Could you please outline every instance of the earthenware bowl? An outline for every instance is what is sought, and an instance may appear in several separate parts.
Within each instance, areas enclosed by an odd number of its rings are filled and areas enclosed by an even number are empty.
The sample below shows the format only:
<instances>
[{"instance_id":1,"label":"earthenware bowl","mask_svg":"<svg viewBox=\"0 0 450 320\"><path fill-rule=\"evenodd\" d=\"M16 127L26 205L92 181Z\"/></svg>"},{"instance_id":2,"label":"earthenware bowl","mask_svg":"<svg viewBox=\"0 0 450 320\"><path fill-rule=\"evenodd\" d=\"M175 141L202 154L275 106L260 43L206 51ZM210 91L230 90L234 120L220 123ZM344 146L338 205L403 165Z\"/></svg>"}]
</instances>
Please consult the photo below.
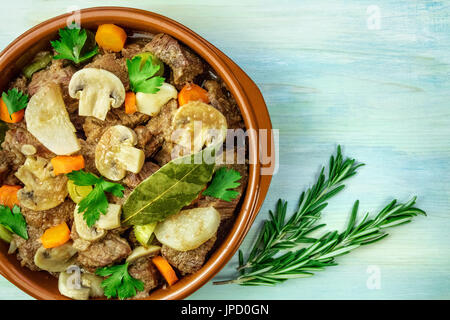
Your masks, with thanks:
<instances>
[{"instance_id":1,"label":"earthenware bowl","mask_svg":"<svg viewBox=\"0 0 450 320\"><path fill-rule=\"evenodd\" d=\"M255 84L233 61L207 41L186 27L166 17L150 12L131 8L111 7L98 7L80 10L80 23L85 28L95 29L99 25L105 23L113 23L126 28L168 34L177 39L192 49L207 62L225 82L240 107L247 129L252 129L253 134L249 136L250 161L248 185L242 207L228 236L198 272L184 278L173 286L154 291L147 299L182 299L194 292L216 275L235 253L251 226L260 208L268 190L271 178L270 174L261 175L261 169L266 166L261 164L258 156L261 146L267 146L269 154L273 148L270 118L263 97ZM4 90L11 79L18 74L19 70L30 61L37 52L49 46L49 40L56 38L58 29L65 27L70 14L66 14L48 20L36 26L23 34L6 47L0 54L0 92ZM20 266L15 256L7 254L8 247L3 241L0 245L0 273L6 278L28 294L38 299L68 299L58 293L57 280L45 272L34 272ZM260 129L268 129L268 135L260 135Z\"/></svg>"}]
</instances>

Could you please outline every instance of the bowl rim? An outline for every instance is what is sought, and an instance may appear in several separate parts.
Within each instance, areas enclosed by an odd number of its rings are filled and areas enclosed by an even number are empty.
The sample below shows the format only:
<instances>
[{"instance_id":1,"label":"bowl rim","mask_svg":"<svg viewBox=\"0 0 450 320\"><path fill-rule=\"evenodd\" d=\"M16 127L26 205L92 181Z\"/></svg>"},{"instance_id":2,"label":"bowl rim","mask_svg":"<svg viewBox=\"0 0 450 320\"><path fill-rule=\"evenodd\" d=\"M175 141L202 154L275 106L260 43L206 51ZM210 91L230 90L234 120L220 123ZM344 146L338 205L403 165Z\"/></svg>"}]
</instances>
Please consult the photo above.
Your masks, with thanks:
<instances>
[{"instance_id":1,"label":"bowl rim","mask_svg":"<svg viewBox=\"0 0 450 320\"><path fill-rule=\"evenodd\" d=\"M218 74L221 79L225 82L240 108L247 129L261 129L261 115L257 115L250 101L253 95L258 94L263 98L255 84L253 88L244 88L241 83L245 76L251 81L245 73L218 49L194 32L183 25L169 18L152 12L139 9L122 7L95 7L80 10L80 19L81 25L97 25L108 21L134 30L137 23L144 30L157 30L168 34L185 44L206 61ZM271 176L264 178L262 183L260 172L261 165L257 158L260 150L258 132L255 137L249 137L250 154L252 158L249 167L249 179L246 192L242 206L232 228L224 240L198 272L185 277L176 284L168 289L159 289L153 292L147 299L183 299L197 290L215 276L226 264L238 249L258 212L269 187ZM0 54L0 71L14 64L25 51L46 37L54 35L58 29L64 26L71 13L66 13L47 20L26 31L9 44ZM27 276L0 251L0 274L27 293L37 299L69 299L56 292L52 291L33 280L34 275ZM263 101L259 100L258 113L262 112L265 118L262 125L266 129L272 129L267 109ZM270 132L268 139L273 140Z\"/></svg>"}]
</instances>

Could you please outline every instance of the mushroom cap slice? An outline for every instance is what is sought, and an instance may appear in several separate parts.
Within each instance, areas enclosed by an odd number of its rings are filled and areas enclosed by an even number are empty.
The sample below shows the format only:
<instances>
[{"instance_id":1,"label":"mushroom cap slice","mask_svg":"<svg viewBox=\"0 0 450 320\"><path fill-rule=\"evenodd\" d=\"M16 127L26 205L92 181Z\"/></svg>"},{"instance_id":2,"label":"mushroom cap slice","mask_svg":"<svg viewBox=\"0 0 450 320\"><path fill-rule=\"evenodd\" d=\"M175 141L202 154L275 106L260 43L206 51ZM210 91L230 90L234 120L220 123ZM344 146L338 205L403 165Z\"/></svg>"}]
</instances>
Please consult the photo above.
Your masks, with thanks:
<instances>
[{"instance_id":1,"label":"mushroom cap slice","mask_svg":"<svg viewBox=\"0 0 450 320\"><path fill-rule=\"evenodd\" d=\"M58 155L69 155L80 150L80 145L78 139L75 134L76 130L71 121L65 105L63 99L60 87L56 83L52 83L39 89L36 94L32 96L25 111L25 118L27 126L27 130L48 149Z\"/></svg>"},{"instance_id":2,"label":"mushroom cap slice","mask_svg":"<svg viewBox=\"0 0 450 320\"><path fill-rule=\"evenodd\" d=\"M143 257L156 254L160 252L161 246L151 245L147 247L142 246L136 247L127 258L125 262L131 262Z\"/></svg>"},{"instance_id":3,"label":"mushroom cap slice","mask_svg":"<svg viewBox=\"0 0 450 320\"><path fill-rule=\"evenodd\" d=\"M90 288L90 297L100 297L104 295L104 291L101 285L102 281L104 280L103 278L90 273L83 273L81 277L82 279L82 285Z\"/></svg>"},{"instance_id":4,"label":"mushroom cap slice","mask_svg":"<svg viewBox=\"0 0 450 320\"><path fill-rule=\"evenodd\" d=\"M99 219L98 220L95 224L95 226L101 229L107 230L111 230L117 228L121 226L121 220L120 222L121 214L121 209L122 209L121 205L115 204L108 204L107 214L101 214Z\"/></svg>"},{"instance_id":5,"label":"mushroom cap slice","mask_svg":"<svg viewBox=\"0 0 450 320\"><path fill-rule=\"evenodd\" d=\"M137 142L137 137L135 132L131 129L122 125L115 125L106 130L100 139L96 147L95 154L95 159L96 167L103 176L114 181L118 181L124 178L128 170L134 173L139 173L145 161L145 155L143 151L137 148L133 147Z\"/></svg>"},{"instance_id":6,"label":"mushroom cap slice","mask_svg":"<svg viewBox=\"0 0 450 320\"><path fill-rule=\"evenodd\" d=\"M68 242L58 247L48 249L41 246L36 252L34 258L34 262L36 266L43 270L51 272L62 272L66 270L73 262L73 257L77 252L77 250L73 248L72 243Z\"/></svg>"},{"instance_id":7,"label":"mushroom cap slice","mask_svg":"<svg viewBox=\"0 0 450 320\"><path fill-rule=\"evenodd\" d=\"M70 274L66 272L60 272L58 280L58 287L60 294L72 299L77 300L88 300L91 291L89 287L84 287L81 283L81 278L78 288L76 284L73 277L77 276L74 274Z\"/></svg>"},{"instance_id":8,"label":"mushroom cap slice","mask_svg":"<svg viewBox=\"0 0 450 320\"><path fill-rule=\"evenodd\" d=\"M66 186L67 182L67 177L63 175L54 176L52 172L53 168L49 162L43 158L39 157L27 157L24 164L23 164L14 175L26 186L19 190L17 194L20 205L31 210L40 211L52 209L63 203L68 193Z\"/></svg>"},{"instance_id":9,"label":"mushroom cap slice","mask_svg":"<svg viewBox=\"0 0 450 320\"><path fill-rule=\"evenodd\" d=\"M172 141L179 146L193 153L200 151L205 145L207 146L223 143L226 137L227 131L227 122L225 117L220 111L213 107L200 101L192 101L180 107L176 112L172 121L173 130Z\"/></svg>"},{"instance_id":10,"label":"mushroom cap slice","mask_svg":"<svg viewBox=\"0 0 450 320\"><path fill-rule=\"evenodd\" d=\"M71 298L75 300L87 300L91 297L100 297L104 295L104 292L101 286L102 278L90 273L82 273L77 275L76 273L61 272L59 275L58 284L58 288L61 294L67 297ZM76 277L79 277L77 285L76 281Z\"/></svg>"},{"instance_id":11,"label":"mushroom cap slice","mask_svg":"<svg viewBox=\"0 0 450 320\"><path fill-rule=\"evenodd\" d=\"M83 213L79 213L78 210L79 206L77 205L74 211L74 223L75 229L79 236L81 238L88 241L94 241L98 240L102 238L106 235L106 231L104 229L98 228L95 225L91 227L88 226L86 222L83 218Z\"/></svg>"},{"instance_id":12,"label":"mushroom cap slice","mask_svg":"<svg viewBox=\"0 0 450 320\"><path fill-rule=\"evenodd\" d=\"M119 78L114 74L106 70L95 68L85 68L78 71L73 75L69 84L69 95L73 98L79 99L79 116L92 116L101 120L105 120L110 107L117 108L121 106L125 99L125 89L123 84Z\"/></svg>"}]
</instances>

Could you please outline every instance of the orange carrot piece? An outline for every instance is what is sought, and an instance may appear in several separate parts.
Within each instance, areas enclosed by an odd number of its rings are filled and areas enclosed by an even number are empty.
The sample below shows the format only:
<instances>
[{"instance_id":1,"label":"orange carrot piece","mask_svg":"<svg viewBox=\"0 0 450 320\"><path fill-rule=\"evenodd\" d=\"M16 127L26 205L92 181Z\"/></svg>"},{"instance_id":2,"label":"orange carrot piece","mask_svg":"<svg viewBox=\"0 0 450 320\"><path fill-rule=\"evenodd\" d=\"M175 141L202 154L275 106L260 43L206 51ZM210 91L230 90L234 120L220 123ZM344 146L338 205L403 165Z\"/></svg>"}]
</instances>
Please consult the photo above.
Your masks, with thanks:
<instances>
[{"instance_id":1,"label":"orange carrot piece","mask_svg":"<svg viewBox=\"0 0 450 320\"><path fill-rule=\"evenodd\" d=\"M12 209L15 205L19 205L19 202L17 196L17 192L23 187L16 185L3 185L0 189L0 205L8 206L8 207Z\"/></svg>"},{"instance_id":2,"label":"orange carrot piece","mask_svg":"<svg viewBox=\"0 0 450 320\"><path fill-rule=\"evenodd\" d=\"M181 106L188 103L188 102L195 101L201 101L205 103L209 103L209 100L207 91L195 84L186 84L179 93L178 96L179 106Z\"/></svg>"},{"instance_id":3,"label":"orange carrot piece","mask_svg":"<svg viewBox=\"0 0 450 320\"><path fill-rule=\"evenodd\" d=\"M3 100L0 97L0 119L5 122L10 123L16 123L20 122L24 118L24 114L25 110L23 109L13 113L11 116L9 113L7 107Z\"/></svg>"},{"instance_id":4,"label":"orange carrot piece","mask_svg":"<svg viewBox=\"0 0 450 320\"><path fill-rule=\"evenodd\" d=\"M95 39L99 46L106 50L109 50L115 52L120 52L123 48L127 39L127 35L124 29L113 24L103 24L98 27L96 34Z\"/></svg>"},{"instance_id":5,"label":"orange carrot piece","mask_svg":"<svg viewBox=\"0 0 450 320\"><path fill-rule=\"evenodd\" d=\"M54 174L56 175L68 173L74 171L83 169L85 166L85 161L83 156L82 155L79 155L75 156L57 156L51 160L52 166L53 164Z\"/></svg>"},{"instance_id":6,"label":"orange carrot piece","mask_svg":"<svg viewBox=\"0 0 450 320\"><path fill-rule=\"evenodd\" d=\"M65 222L64 222L46 230L40 239L44 248L54 248L62 245L69 241L70 237L70 230Z\"/></svg>"},{"instance_id":7,"label":"orange carrot piece","mask_svg":"<svg viewBox=\"0 0 450 320\"><path fill-rule=\"evenodd\" d=\"M132 114L136 112L137 112L136 99L136 94L133 92L128 92L126 93L125 102L125 113L128 114Z\"/></svg>"},{"instance_id":8,"label":"orange carrot piece","mask_svg":"<svg viewBox=\"0 0 450 320\"><path fill-rule=\"evenodd\" d=\"M169 263L168 263L166 259L161 256L158 256L154 258L153 257L152 261L162 275L170 286L177 282L178 278L174 270Z\"/></svg>"}]
</instances>

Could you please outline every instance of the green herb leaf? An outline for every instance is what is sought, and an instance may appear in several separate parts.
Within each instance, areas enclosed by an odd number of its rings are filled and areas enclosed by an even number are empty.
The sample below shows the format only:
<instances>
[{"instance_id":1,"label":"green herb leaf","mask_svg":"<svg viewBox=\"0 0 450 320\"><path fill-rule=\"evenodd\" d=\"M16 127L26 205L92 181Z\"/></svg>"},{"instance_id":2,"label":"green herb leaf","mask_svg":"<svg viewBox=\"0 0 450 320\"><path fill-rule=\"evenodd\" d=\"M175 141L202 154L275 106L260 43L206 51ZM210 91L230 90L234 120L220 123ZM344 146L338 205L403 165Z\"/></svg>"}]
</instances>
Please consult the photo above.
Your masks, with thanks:
<instances>
[{"instance_id":1,"label":"green herb leaf","mask_svg":"<svg viewBox=\"0 0 450 320\"><path fill-rule=\"evenodd\" d=\"M28 95L24 94L23 92L19 91L15 88L14 88L5 93L4 91L2 94L2 99L5 104L6 104L8 112L10 116L10 119L12 114L25 108L26 108L28 103L29 99Z\"/></svg>"},{"instance_id":2,"label":"green herb leaf","mask_svg":"<svg viewBox=\"0 0 450 320\"><path fill-rule=\"evenodd\" d=\"M203 195L209 196L223 200L229 202L234 199L239 195L239 192L234 190L228 190L236 188L240 186L239 180L241 179L241 174L237 171L232 169L228 169L225 167L223 167L217 170L211 183L207 189L203 193Z\"/></svg>"},{"instance_id":3,"label":"green herb leaf","mask_svg":"<svg viewBox=\"0 0 450 320\"><path fill-rule=\"evenodd\" d=\"M79 171L73 171L69 173L66 174L67 177L74 182L75 185L80 186L91 186L96 184L102 181L102 179L91 173L86 172L82 170L77 170Z\"/></svg>"},{"instance_id":4,"label":"green herb leaf","mask_svg":"<svg viewBox=\"0 0 450 320\"><path fill-rule=\"evenodd\" d=\"M147 60L142 64L142 57L136 56L131 60L127 59L127 64L130 82L131 91L138 92L154 94L158 92L165 79L159 76L155 76L158 72L161 66L157 64L153 64L152 57L148 56Z\"/></svg>"},{"instance_id":5,"label":"green herb leaf","mask_svg":"<svg viewBox=\"0 0 450 320\"><path fill-rule=\"evenodd\" d=\"M123 206L123 223L134 225L143 225L164 220L167 217L178 212L185 206L191 203L210 180L212 176L215 165L214 161L210 161L204 159L212 150L206 149L198 153L173 160L164 166L137 186L130 195Z\"/></svg>"},{"instance_id":6,"label":"green herb leaf","mask_svg":"<svg viewBox=\"0 0 450 320\"><path fill-rule=\"evenodd\" d=\"M82 170L79 170L66 174L69 179L73 181L76 186L94 186L93 190L78 204L78 213L82 213L84 219L89 227L92 227L100 217L100 214L106 214L108 209L108 201L105 192L109 192L118 197L123 197L123 192L125 189L121 184L110 182L98 177L91 173L86 172Z\"/></svg>"},{"instance_id":7,"label":"green herb leaf","mask_svg":"<svg viewBox=\"0 0 450 320\"><path fill-rule=\"evenodd\" d=\"M70 28L68 27L59 30L60 40L52 41L51 40L51 44L58 54L54 56L54 59L65 59L70 60L77 64L87 60L94 56L98 53L98 47L96 46L89 51L83 50L87 40L88 36L86 30L78 28L73 24Z\"/></svg>"},{"instance_id":8,"label":"green herb leaf","mask_svg":"<svg viewBox=\"0 0 450 320\"><path fill-rule=\"evenodd\" d=\"M18 206L14 206L12 210L6 206L0 205L0 224L2 225L10 231L14 233L27 240L29 238L27 230L27 224L25 219L22 214L20 209Z\"/></svg>"},{"instance_id":9,"label":"green herb leaf","mask_svg":"<svg viewBox=\"0 0 450 320\"><path fill-rule=\"evenodd\" d=\"M133 278L128 272L128 263L121 265L117 265L109 267L100 268L96 270L96 274L100 276L109 277L102 281L101 285L104 290L105 297L112 298L117 297L122 300L128 298L134 297L138 293L136 292L144 290L144 283L140 280Z\"/></svg>"}]
</instances>

